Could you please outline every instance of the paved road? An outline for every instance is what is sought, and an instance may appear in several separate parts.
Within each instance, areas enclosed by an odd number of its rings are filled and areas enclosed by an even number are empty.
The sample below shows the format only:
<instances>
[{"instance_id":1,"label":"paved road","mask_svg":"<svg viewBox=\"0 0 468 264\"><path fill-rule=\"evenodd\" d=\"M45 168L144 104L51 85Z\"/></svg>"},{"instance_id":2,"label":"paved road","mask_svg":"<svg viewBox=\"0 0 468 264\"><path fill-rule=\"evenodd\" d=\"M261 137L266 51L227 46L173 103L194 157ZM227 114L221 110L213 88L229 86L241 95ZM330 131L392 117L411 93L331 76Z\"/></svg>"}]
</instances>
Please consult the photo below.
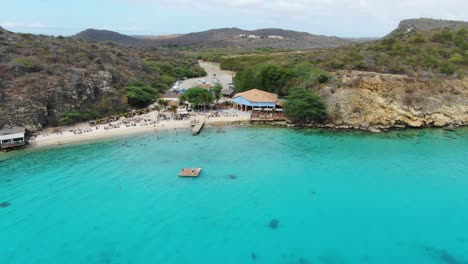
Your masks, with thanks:
<instances>
[{"instance_id":1,"label":"paved road","mask_svg":"<svg viewBox=\"0 0 468 264\"><path fill-rule=\"evenodd\" d=\"M206 71L208 75L206 77L189 79L183 82L179 85L179 89L187 89L192 88L198 85L198 81L204 79L208 83L213 84L214 79L219 80L223 88L228 88L228 84L231 82L233 77L235 73L231 71L224 71L220 69L220 64L218 63L199 61L200 66Z\"/></svg>"}]
</instances>

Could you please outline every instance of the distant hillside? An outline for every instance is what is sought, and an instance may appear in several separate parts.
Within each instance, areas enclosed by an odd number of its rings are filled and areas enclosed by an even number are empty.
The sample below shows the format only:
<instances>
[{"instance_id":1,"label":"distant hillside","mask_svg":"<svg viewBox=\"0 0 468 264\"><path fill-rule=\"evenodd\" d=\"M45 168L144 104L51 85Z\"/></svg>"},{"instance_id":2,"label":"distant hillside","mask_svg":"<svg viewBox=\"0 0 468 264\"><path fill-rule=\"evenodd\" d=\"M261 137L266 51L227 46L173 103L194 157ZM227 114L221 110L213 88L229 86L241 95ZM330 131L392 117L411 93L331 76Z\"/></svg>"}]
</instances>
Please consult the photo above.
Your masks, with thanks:
<instances>
[{"instance_id":1,"label":"distant hillside","mask_svg":"<svg viewBox=\"0 0 468 264\"><path fill-rule=\"evenodd\" d=\"M159 40L164 39L172 39L183 35L181 34L171 34L167 35L134 35L130 37L141 39Z\"/></svg>"},{"instance_id":2,"label":"distant hillside","mask_svg":"<svg viewBox=\"0 0 468 264\"><path fill-rule=\"evenodd\" d=\"M167 46L190 47L196 49L213 48L217 49L242 50L251 50L264 48L279 49L304 49L331 48L341 46L350 42L341 38L317 35L313 35L308 33L279 29L261 29L250 31L237 28L224 28L216 29L183 35L175 38L157 41L159 45ZM277 38L269 38L269 36L277 36Z\"/></svg>"},{"instance_id":3,"label":"distant hillside","mask_svg":"<svg viewBox=\"0 0 468 264\"><path fill-rule=\"evenodd\" d=\"M136 36L132 37L115 32L103 30L88 29L73 36L72 38L98 42L105 42L110 41L124 46L145 47L152 47L165 46L176 47L194 50L209 49L217 49L233 51L231 52L261 49L303 49L334 48L351 42L342 38L308 34L309 33L278 29L262 29L251 31L234 28L224 28L222 29L216 29L200 32L181 35L149 36ZM269 36L276 36L276 38L269 38Z\"/></svg>"},{"instance_id":4,"label":"distant hillside","mask_svg":"<svg viewBox=\"0 0 468 264\"><path fill-rule=\"evenodd\" d=\"M301 53L269 54L262 56L244 56L240 57L228 56L224 58L218 56L217 60L221 62L222 69L238 71L250 66L255 66L259 64L271 64L280 65L307 62L329 71L344 70L356 70L383 73L418 75L445 78L452 76L459 78L468 75L468 23L464 22L433 20L425 19L404 20L396 31L382 39L364 43L358 43L332 49L322 50L313 50ZM408 32L398 34L395 32ZM405 30L412 27L410 31Z\"/></svg>"},{"instance_id":5,"label":"distant hillside","mask_svg":"<svg viewBox=\"0 0 468 264\"><path fill-rule=\"evenodd\" d=\"M88 41L101 42L113 42L120 45L127 46L135 46L137 47L150 46L154 45L151 40L140 38L131 37L129 36L112 31L106 30L87 29L73 36L71 38L84 40Z\"/></svg>"},{"instance_id":6,"label":"distant hillside","mask_svg":"<svg viewBox=\"0 0 468 264\"><path fill-rule=\"evenodd\" d=\"M468 22L460 21L441 20L425 18L421 18L419 19L410 19L401 21L397 29L393 31L390 35L405 33L423 31L429 31L433 30L446 28L451 29L457 29L464 28L468 27Z\"/></svg>"}]
</instances>

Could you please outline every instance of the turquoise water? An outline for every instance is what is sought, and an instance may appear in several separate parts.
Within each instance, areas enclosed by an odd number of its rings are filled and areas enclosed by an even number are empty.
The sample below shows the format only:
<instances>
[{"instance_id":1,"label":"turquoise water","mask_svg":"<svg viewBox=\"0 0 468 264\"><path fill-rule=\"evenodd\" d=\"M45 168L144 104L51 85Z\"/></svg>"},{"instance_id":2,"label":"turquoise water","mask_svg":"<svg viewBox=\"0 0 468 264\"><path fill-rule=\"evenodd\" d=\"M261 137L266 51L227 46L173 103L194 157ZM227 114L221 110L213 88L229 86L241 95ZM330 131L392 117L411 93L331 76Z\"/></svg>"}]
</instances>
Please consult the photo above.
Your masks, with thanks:
<instances>
[{"instance_id":1,"label":"turquoise water","mask_svg":"<svg viewBox=\"0 0 468 264\"><path fill-rule=\"evenodd\" d=\"M338 264L343 263L423 263L468 264L468 129L452 133L439 130L413 130L376 135L364 133L256 128L229 128L223 135L207 129L195 138L187 132L173 133L160 133L160 141L152 134L127 139L130 147L122 146L123 139L62 148L19 152L0 157L0 263L300 263ZM177 178L180 167L204 167L202 175L196 179Z\"/></svg>"}]
</instances>

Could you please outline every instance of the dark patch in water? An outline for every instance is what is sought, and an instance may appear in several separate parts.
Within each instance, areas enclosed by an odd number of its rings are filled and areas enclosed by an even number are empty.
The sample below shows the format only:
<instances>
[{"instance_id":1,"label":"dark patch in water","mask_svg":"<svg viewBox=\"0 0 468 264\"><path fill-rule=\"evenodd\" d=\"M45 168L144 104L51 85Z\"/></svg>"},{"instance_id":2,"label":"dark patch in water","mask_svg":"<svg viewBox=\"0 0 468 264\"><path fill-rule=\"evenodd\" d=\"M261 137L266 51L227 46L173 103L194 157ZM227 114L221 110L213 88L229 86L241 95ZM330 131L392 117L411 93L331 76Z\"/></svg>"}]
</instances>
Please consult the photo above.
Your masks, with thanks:
<instances>
[{"instance_id":1,"label":"dark patch in water","mask_svg":"<svg viewBox=\"0 0 468 264\"><path fill-rule=\"evenodd\" d=\"M342 264L346 263L346 262L343 257L333 253L329 253L318 257L319 262L325 264Z\"/></svg>"},{"instance_id":2,"label":"dark patch in water","mask_svg":"<svg viewBox=\"0 0 468 264\"><path fill-rule=\"evenodd\" d=\"M228 177L229 179L233 180L237 179L237 176L233 174L229 174Z\"/></svg>"},{"instance_id":3,"label":"dark patch in water","mask_svg":"<svg viewBox=\"0 0 468 264\"><path fill-rule=\"evenodd\" d=\"M12 204L8 202L3 202L1 203L0 204L0 208L6 208L10 206Z\"/></svg>"},{"instance_id":4,"label":"dark patch in water","mask_svg":"<svg viewBox=\"0 0 468 264\"><path fill-rule=\"evenodd\" d=\"M457 258L446 250L447 249L441 249L430 247L425 247L426 252L432 257L436 259L441 263L448 264L465 264L468 262L465 262Z\"/></svg>"},{"instance_id":5,"label":"dark patch in water","mask_svg":"<svg viewBox=\"0 0 468 264\"><path fill-rule=\"evenodd\" d=\"M307 259L303 257L300 257L298 261L299 264L311 264L312 262Z\"/></svg>"},{"instance_id":6,"label":"dark patch in water","mask_svg":"<svg viewBox=\"0 0 468 264\"><path fill-rule=\"evenodd\" d=\"M462 237L459 237L455 240L458 240L456 241L462 244L465 244L466 243L466 239Z\"/></svg>"},{"instance_id":7,"label":"dark patch in water","mask_svg":"<svg viewBox=\"0 0 468 264\"><path fill-rule=\"evenodd\" d=\"M279 225L279 220L275 219L272 219L269 224L268 226L272 229L277 229Z\"/></svg>"},{"instance_id":8,"label":"dark patch in water","mask_svg":"<svg viewBox=\"0 0 468 264\"><path fill-rule=\"evenodd\" d=\"M257 257L255 253L256 252L251 252L251 259L254 261L256 261Z\"/></svg>"}]
</instances>

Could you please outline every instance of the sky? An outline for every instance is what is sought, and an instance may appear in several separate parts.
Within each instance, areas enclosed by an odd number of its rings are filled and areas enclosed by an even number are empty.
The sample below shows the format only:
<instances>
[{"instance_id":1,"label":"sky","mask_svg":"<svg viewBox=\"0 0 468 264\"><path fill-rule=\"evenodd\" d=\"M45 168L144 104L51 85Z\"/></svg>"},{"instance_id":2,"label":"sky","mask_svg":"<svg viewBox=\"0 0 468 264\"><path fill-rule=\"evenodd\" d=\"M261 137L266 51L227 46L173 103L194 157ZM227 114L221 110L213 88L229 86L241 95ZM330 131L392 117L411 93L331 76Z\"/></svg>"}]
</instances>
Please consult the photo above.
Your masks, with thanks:
<instances>
[{"instance_id":1,"label":"sky","mask_svg":"<svg viewBox=\"0 0 468 264\"><path fill-rule=\"evenodd\" d=\"M88 28L111 30L130 35L158 35L197 32L215 28L236 27L249 30L263 28L280 28L308 32L313 34L330 35L345 37L380 37L386 35L398 26L399 20L424 17L431 18L468 21L468 0L336 0L238 0L224 1L206 0L202 1L190 0L0 0L0 25L10 31L37 34L70 36Z\"/></svg>"}]
</instances>

